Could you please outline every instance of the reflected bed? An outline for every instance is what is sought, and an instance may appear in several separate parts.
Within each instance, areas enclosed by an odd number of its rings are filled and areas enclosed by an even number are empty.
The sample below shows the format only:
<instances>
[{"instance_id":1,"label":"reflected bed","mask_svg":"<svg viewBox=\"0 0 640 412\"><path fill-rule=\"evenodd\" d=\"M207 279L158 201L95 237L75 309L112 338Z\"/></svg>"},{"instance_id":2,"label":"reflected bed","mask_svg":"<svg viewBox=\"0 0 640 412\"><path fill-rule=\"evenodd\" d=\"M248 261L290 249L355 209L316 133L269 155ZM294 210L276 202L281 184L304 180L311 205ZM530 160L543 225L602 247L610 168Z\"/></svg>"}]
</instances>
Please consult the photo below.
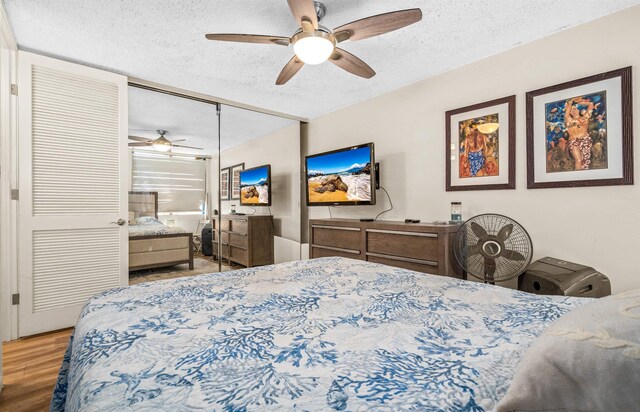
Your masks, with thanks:
<instances>
[{"instance_id":1,"label":"reflected bed","mask_svg":"<svg viewBox=\"0 0 640 412\"><path fill-rule=\"evenodd\" d=\"M193 233L186 233L183 228L167 226L158 220L158 192L137 192L129 192L129 271L163 267L189 263L189 269L193 270Z\"/></svg>"}]
</instances>

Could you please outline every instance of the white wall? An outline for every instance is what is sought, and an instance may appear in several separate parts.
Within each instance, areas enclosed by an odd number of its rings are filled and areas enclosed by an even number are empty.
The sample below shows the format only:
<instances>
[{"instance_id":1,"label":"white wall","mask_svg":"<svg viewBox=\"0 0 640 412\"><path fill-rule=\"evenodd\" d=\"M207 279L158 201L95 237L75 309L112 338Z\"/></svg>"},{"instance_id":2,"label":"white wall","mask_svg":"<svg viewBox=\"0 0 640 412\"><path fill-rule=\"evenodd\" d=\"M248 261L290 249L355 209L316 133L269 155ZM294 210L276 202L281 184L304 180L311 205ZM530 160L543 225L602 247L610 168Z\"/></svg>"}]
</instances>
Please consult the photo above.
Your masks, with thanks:
<instances>
[{"instance_id":1,"label":"white wall","mask_svg":"<svg viewBox=\"0 0 640 412\"><path fill-rule=\"evenodd\" d=\"M17 306L11 305L11 295L17 292L17 248L15 240L17 236L17 202L10 200L9 193L12 188L17 188L17 175L15 166L17 162L17 98L10 94L10 84L16 83L17 74L16 70L17 48L4 8L4 4L0 1L0 167L2 171L0 178L0 342L17 337ZM3 363L2 354L0 349L0 393L3 386Z\"/></svg>"},{"instance_id":2,"label":"white wall","mask_svg":"<svg viewBox=\"0 0 640 412\"><path fill-rule=\"evenodd\" d=\"M271 164L272 205L270 209L274 219L276 241L275 246L276 263L300 259L300 225L300 127L298 123L263 137L235 147L222 152L222 168L244 163L246 169L267 164ZM231 205L236 205L237 212L252 214L252 208L241 206L239 200L222 201L222 214L230 213ZM269 214L269 209L265 207L256 207L256 214ZM217 185L213 185L212 190L215 209L217 204Z\"/></svg>"},{"instance_id":3,"label":"white wall","mask_svg":"<svg viewBox=\"0 0 640 412\"><path fill-rule=\"evenodd\" d=\"M390 193L396 209L380 218L391 220L414 218L428 221L449 219L450 201L462 201L464 217L489 212L496 212L515 218L528 230L533 239L535 257L552 256L593 266L610 277L614 293L640 286L639 252L640 214L640 191L637 186L622 186L526 190L525 92L633 64L636 131L640 99L640 5L618 13L522 46L311 121L309 125L308 153L316 153L373 140L381 167L381 183ZM445 192L445 111L513 94L517 94L517 189L507 191ZM332 208L333 217L372 217L389 205L383 191L377 191L378 201L376 206ZM311 218L328 217L327 207L315 207L308 212ZM640 145L635 145L635 158L640 159ZM640 183L636 167L635 181Z\"/></svg>"}]
</instances>

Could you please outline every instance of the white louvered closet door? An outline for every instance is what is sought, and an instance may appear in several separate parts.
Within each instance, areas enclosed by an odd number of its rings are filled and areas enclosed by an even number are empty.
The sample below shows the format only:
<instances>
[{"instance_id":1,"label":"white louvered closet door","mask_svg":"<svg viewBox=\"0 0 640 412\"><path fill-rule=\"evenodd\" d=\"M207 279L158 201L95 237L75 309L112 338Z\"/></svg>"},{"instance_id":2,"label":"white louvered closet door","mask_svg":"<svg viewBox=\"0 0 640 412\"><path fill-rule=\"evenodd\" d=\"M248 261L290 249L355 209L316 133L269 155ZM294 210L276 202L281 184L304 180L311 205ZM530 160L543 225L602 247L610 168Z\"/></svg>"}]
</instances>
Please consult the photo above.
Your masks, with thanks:
<instances>
[{"instance_id":1,"label":"white louvered closet door","mask_svg":"<svg viewBox=\"0 0 640 412\"><path fill-rule=\"evenodd\" d=\"M86 299L100 291L128 284L128 226L117 224L119 219L127 220L129 170L127 144L127 79L123 76L20 51L19 60L20 170L19 287L20 293L19 316L19 335L24 336L73 326Z\"/></svg>"}]
</instances>

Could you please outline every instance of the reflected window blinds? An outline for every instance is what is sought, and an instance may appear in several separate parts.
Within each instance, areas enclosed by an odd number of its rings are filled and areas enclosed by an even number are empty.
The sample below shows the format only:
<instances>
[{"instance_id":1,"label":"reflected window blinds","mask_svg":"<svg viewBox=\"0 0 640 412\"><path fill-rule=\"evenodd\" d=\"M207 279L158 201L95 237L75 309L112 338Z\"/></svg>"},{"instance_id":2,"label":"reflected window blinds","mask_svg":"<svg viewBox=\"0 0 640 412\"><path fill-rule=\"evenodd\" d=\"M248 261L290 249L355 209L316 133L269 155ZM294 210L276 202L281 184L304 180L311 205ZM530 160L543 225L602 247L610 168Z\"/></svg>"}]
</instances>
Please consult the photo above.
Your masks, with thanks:
<instances>
[{"instance_id":1,"label":"reflected window blinds","mask_svg":"<svg viewBox=\"0 0 640 412\"><path fill-rule=\"evenodd\" d=\"M206 169L207 161L191 157L134 151L132 155L132 191L158 191L158 213L204 213L205 207Z\"/></svg>"}]
</instances>

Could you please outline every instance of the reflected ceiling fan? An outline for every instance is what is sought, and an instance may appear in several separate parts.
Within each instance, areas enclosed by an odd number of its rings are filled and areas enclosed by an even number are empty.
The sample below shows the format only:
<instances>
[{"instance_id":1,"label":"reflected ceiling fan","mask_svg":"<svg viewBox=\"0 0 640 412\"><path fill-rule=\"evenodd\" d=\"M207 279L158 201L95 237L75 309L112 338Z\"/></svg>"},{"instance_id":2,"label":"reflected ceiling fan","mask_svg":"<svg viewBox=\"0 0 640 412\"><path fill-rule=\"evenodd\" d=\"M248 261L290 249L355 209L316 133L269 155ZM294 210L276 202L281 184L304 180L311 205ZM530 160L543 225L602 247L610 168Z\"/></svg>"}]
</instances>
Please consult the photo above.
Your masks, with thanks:
<instances>
[{"instance_id":1,"label":"reflected ceiling fan","mask_svg":"<svg viewBox=\"0 0 640 412\"><path fill-rule=\"evenodd\" d=\"M422 11L418 8L396 11L368 17L337 27L333 31L317 23L326 15L326 7L321 3L310 0L288 0L289 7L300 28L290 37L244 34L207 34L206 38L210 40L280 45L285 46L293 44L295 55L285 66L276 80L276 85L283 85L288 81L301 69L304 64L319 64L328 60L339 67L353 74L367 79L372 77L376 74L374 70L362 60L350 53L335 46L347 40L356 41L384 34L407 26L422 20Z\"/></svg>"},{"instance_id":2,"label":"reflected ceiling fan","mask_svg":"<svg viewBox=\"0 0 640 412\"><path fill-rule=\"evenodd\" d=\"M134 136L128 135L129 139L136 141L133 143L129 143L128 146L131 147L153 147L156 151L166 152L170 151L172 147L176 147L193 149L198 150L203 150L203 148L174 144L177 142L185 141L186 139L175 140L171 141L166 138L165 136L168 132L165 130L160 129L155 131L160 135L157 139L151 139L143 137Z\"/></svg>"}]
</instances>

